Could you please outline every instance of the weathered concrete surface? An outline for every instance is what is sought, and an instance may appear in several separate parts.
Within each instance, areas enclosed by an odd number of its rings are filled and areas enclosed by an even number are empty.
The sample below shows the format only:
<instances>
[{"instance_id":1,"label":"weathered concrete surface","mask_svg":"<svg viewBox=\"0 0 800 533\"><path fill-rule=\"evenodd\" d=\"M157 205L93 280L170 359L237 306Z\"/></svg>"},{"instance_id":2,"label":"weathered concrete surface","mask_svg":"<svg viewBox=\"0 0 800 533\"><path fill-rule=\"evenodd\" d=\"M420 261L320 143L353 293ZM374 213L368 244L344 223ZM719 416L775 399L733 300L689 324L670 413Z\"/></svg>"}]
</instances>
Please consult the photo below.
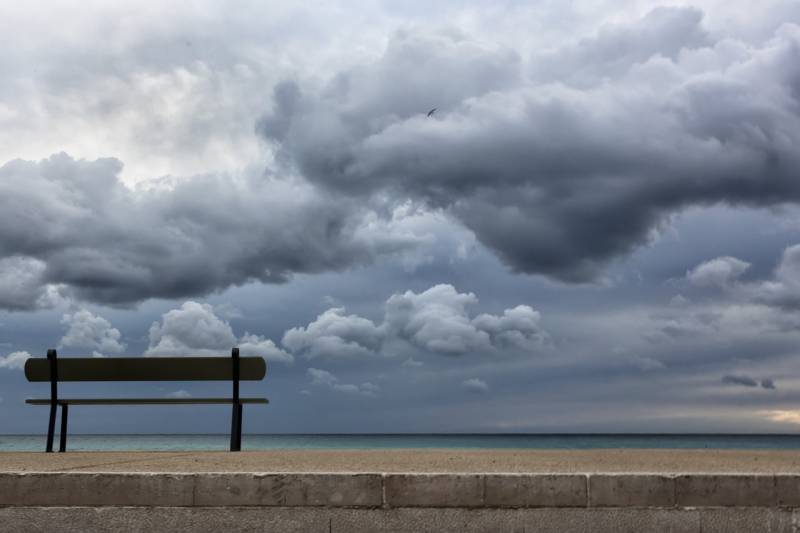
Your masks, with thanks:
<instances>
[{"instance_id":1,"label":"weathered concrete surface","mask_svg":"<svg viewBox=\"0 0 800 533\"><path fill-rule=\"evenodd\" d=\"M392 450L376 452L304 452L89 454L0 454L0 532L57 531L154 531L397 532L661 532L800 532L800 471L796 457L777 452L657 451L617 453L613 450L584 452L494 451L475 452L451 450L413 452ZM24 467L13 472L12 464Z\"/></svg>"},{"instance_id":2,"label":"weathered concrete surface","mask_svg":"<svg viewBox=\"0 0 800 533\"><path fill-rule=\"evenodd\" d=\"M787 533L794 532L792 511L754 508L736 509L684 509L674 510L633 508L507 509L474 509L414 508L380 510L354 509L259 507L232 508L54 507L0 508L0 530L19 533L50 533L55 530L66 533L134 531L248 532L325 533L418 533L422 532L457 533L563 533L596 532L742 533L755 532Z\"/></svg>"},{"instance_id":3,"label":"weathered concrete surface","mask_svg":"<svg viewBox=\"0 0 800 533\"><path fill-rule=\"evenodd\" d=\"M692 474L688 475L614 474L412 474L314 473L306 474L254 473L189 474L179 473L79 473L0 473L0 506L128 506L203 507L254 506L364 508L446 507L469 508L565 507L665 508L728 507L793 508L799 498L800 475Z\"/></svg>"},{"instance_id":4,"label":"weathered concrete surface","mask_svg":"<svg viewBox=\"0 0 800 533\"><path fill-rule=\"evenodd\" d=\"M800 474L800 454L794 451L748 450L459 450L452 449L431 450L292 450L228 452L76 452L46 454L39 452L0 452L0 471L10 472L45 471L147 472L336 472L535 473L789 473Z\"/></svg>"}]
</instances>

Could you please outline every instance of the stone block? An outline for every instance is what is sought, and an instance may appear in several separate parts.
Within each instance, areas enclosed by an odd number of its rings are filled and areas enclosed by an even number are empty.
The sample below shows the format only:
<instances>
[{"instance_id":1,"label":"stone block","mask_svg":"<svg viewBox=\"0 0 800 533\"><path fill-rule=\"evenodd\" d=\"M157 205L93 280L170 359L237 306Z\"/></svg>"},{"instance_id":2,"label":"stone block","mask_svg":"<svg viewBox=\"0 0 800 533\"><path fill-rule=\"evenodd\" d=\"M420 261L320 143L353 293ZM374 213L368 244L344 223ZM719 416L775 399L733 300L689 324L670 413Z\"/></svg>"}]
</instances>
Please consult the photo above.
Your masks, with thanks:
<instances>
[{"instance_id":1,"label":"stone block","mask_svg":"<svg viewBox=\"0 0 800 533\"><path fill-rule=\"evenodd\" d=\"M79 505L86 506L182 506L191 505L194 481L194 476L190 474L152 474L68 473L45 473L15 474L1 473L0 478L0 505L26 505L59 506Z\"/></svg>"},{"instance_id":2,"label":"stone block","mask_svg":"<svg viewBox=\"0 0 800 533\"><path fill-rule=\"evenodd\" d=\"M382 485L381 474L229 474L203 474L196 477L194 506L281 506L292 507L319 506L342 507L378 507L382 505Z\"/></svg>"},{"instance_id":3,"label":"stone block","mask_svg":"<svg viewBox=\"0 0 800 533\"><path fill-rule=\"evenodd\" d=\"M638 474L594 474L589 476L589 505L593 507L674 507L676 502L675 493L675 481L672 477L660 475Z\"/></svg>"},{"instance_id":4,"label":"stone block","mask_svg":"<svg viewBox=\"0 0 800 533\"><path fill-rule=\"evenodd\" d=\"M390 507L481 507L484 503L484 479L482 475L456 474L386 474L384 478L384 489L385 503Z\"/></svg>"},{"instance_id":5,"label":"stone block","mask_svg":"<svg viewBox=\"0 0 800 533\"><path fill-rule=\"evenodd\" d=\"M775 478L776 505L783 507L800 507L800 475L792 474L777 474Z\"/></svg>"},{"instance_id":6,"label":"stone block","mask_svg":"<svg viewBox=\"0 0 800 533\"><path fill-rule=\"evenodd\" d=\"M567 474L561 475L535 474L485 474L485 506L490 507L585 507L587 503L587 476Z\"/></svg>"},{"instance_id":7,"label":"stone block","mask_svg":"<svg viewBox=\"0 0 800 533\"><path fill-rule=\"evenodd\" d=\"M777 500L775 486L775 479L774 475L707 474L676 476L676 501L679 506L701 507L712 506L757 506L768 507L777 505Z\"/></svg>"},{"instance_id":8,"label":"stone block","mask_svg":"<svg viewBox=\"0 0 800 533\"><path fill-rule=\"evenodd\" d=\"M700 515L702 533L762 533L766 532L773 533L792 533L796 531L793 525L792 511L787 509L761 508L747 507L749 508L735 508L715 509L711 508L703 509Z\"/></svg>"}]
</instances>

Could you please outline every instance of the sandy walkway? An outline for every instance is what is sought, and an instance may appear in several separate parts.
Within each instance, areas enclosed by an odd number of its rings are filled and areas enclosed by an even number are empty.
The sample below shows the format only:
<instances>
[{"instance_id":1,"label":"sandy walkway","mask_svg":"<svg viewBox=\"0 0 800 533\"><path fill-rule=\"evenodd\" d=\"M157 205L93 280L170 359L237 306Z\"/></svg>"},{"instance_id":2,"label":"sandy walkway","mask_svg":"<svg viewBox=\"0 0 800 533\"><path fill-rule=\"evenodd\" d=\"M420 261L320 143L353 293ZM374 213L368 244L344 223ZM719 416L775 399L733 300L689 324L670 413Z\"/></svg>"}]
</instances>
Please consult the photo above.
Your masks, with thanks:
<instances>
[{"instance_id":1,"label":"sandy walkway","mask_svg":"<svg viewBox=\"0 0 800 533\"><path fill-rule=\"evenodd\" d=\"M45 471L166 472L500 472L674 472L800 473L800 451L686 450L417 450L400 449L366 451L344 450L296 450L228 452L69 452L65 454L33 452L0 452L0 471L10 472Z\"/></svg>"}]
</instances>

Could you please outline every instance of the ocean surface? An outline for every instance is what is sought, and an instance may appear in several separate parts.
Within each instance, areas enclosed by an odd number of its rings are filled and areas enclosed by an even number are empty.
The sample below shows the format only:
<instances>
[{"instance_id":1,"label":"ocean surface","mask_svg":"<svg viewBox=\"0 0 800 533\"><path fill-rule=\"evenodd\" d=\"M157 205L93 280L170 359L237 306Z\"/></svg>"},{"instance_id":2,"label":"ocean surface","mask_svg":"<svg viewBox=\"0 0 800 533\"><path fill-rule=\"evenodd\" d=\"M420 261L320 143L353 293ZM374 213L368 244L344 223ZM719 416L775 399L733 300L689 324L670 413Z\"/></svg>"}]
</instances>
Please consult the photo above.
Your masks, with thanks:
<instances>
[{"instance_id":1,"label":"ocean surface","mask_svg":"<svg viewBox=\"0 0 800 533\"><path fill-rule=\"evenodd\" d=\"M242 450L315 449L455 448L468 449L583 449L628 448L662 449L667 448L694 449L712 448L721 449L775 449L800 450L800 435L783 435L673 434L343 434L293 435L285 434L275 435L245 434L243 438ZM69 435L68 451L127 451L142 450L163 451L228 450L229 436L224 434L117 435ZM45 435L0 435L0 451L42 451L45 445ZM58 435L54 441L57 447Z\"/></svg>"}]
</instances>

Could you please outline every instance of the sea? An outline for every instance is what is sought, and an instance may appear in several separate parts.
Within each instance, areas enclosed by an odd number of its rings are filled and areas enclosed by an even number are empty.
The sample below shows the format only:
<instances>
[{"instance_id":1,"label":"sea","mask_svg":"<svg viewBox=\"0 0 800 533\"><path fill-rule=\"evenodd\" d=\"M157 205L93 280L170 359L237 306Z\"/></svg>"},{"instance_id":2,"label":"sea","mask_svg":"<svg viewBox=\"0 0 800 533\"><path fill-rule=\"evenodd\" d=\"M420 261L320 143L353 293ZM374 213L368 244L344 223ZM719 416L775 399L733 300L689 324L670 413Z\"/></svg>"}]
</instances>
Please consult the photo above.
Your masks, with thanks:
<instances>
[{"instance_id":1,"label":"sea","mask_svg":"<svg viewBox=\"0 0 800 533\"><path fill-rule=\"evenodd\" d=\"M658 449L681 449L800 450L800 435L791 434L244 434L242 450L326 450L429 449L446 448L479 450L484 449L598 449L623 448ZM229 448L229 434L154 434L122 435L85 434L81 435L69 435L68 446L69 451L223 451ZM42 451L45 446L45 435L0 435L0 451Z\"/></svg>"}]
</instances>

